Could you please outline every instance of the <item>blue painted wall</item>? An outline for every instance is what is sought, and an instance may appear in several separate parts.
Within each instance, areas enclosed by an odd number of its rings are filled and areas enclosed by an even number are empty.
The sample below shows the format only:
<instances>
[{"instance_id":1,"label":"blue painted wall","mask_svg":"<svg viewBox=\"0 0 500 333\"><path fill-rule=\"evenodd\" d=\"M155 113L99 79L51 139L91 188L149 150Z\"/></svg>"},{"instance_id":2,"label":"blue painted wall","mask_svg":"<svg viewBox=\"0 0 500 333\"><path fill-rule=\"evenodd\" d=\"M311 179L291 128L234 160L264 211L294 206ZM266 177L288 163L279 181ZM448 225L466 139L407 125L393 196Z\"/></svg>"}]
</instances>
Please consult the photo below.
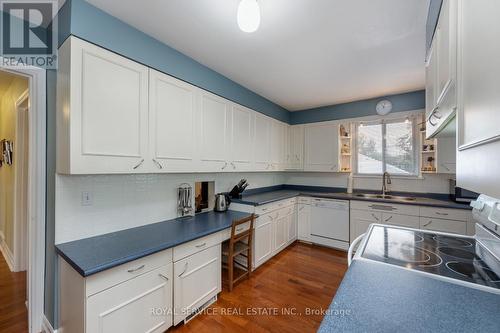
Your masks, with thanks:
<instances>
[{"instance_id":1,"label":"blue painted wall","mask_svg":"<svg viewBox=\"0 0 500 333\"><path fill-rule=\"evenodd\" d=\"M204 89L279 120L289 123L289 111L240 85L190 58L183 54L95 7L83 0L68 0L67 6L70 6L70 31L62 31L68 33L125 56L133 60L183 80Z\"/></svg>"},{"instance_id":2,"label":"blue painted wall","mask_svg":"<svg viewBox=\"0 0 500 333\"><path fill-rule=\"evenodd\" d=\"M425 108L425 90L382 97L358 101L322 107L300 111L291 112L290 120L290 124L299 124L351 118L376 115L375 107L378 102L383 99L391 100L393 107L392 112L400 112L421 109Z\"/></svg>"},{"instance_id":3,"label":"blue painted wall","mask_svg":"<svg viewBox=\"0 0 500 333\"><path fill-rule=\"evenodd\" d=\"M438 19L442 3L443 0L431 0L430 3L427 20L426 27L426 51L430 48L432 40L434 34Z\"/></svg>"}]
</instances>

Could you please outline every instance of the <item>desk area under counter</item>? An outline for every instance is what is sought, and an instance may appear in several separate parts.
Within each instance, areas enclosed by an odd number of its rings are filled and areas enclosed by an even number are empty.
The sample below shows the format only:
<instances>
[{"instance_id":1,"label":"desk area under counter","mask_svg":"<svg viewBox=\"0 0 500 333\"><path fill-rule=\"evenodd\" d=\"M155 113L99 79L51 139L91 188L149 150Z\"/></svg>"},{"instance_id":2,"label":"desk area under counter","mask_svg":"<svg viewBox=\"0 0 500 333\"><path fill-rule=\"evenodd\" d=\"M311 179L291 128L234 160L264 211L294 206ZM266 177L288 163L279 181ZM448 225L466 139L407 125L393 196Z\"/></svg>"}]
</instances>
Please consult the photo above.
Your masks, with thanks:
<instances>
[{"instance_id":1,"label":"desk area under counter","mask_svg":"<svg viewBox=\"0 0 500 333\"><path fill-rule=\"evenodd\" d=\"M222 288L221 273L221 243L228 238L232 221L248 217L248 213L232 211L221 213L209 212L190 217L180 218L65 243L56 245L56 250L59 255L60 277L60 332L132 332L139 331L162 332L171 326L180 323L191 315L191 311L215 300ZM133 324L123 319L133 315L135 319Z\"/></svg>"}]
</instances>

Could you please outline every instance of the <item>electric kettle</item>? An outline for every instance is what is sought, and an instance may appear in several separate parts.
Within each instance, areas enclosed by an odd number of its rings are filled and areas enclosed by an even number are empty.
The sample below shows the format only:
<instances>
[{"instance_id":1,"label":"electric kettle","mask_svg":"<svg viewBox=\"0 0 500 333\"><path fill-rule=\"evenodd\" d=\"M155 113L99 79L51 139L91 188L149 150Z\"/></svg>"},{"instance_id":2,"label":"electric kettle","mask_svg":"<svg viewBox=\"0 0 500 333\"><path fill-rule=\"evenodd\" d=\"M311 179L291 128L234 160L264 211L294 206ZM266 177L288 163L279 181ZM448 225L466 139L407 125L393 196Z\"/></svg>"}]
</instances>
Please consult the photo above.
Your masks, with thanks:
<instances>
[{"instance_id":1,"label":"electric kettle","mask_svg":"<svg viewBox=\"0 0 500 333\"><path fill-rule=\"evenodd\" d=\"M220 193L215 195L215 204L214 211L219 212L224 212L228 210L228 207L230 203L230 199L228 194L224 193Z\"/></svg>"}]
</instances>

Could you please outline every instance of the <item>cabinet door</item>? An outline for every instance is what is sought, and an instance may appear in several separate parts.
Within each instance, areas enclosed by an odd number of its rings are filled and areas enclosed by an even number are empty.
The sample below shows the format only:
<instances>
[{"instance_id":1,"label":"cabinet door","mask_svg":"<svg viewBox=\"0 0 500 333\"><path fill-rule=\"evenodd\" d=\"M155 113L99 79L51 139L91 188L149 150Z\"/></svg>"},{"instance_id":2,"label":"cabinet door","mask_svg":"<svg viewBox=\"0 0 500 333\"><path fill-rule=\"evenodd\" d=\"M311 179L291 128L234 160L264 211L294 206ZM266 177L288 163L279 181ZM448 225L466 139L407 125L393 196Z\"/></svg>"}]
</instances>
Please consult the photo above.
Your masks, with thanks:
<instances>
[{"instance_id":1,"label":"cabinet door","mask_svg":"<svg viewBox=\"0 0 500 333\"><path fill-rule=\"evenodd\" d=\"M288 150L287 159L287 168L293 170L299 170L303 169L303 161L304 139L304 127L301 125L294 125L289 128Z\"/></svg>"},{"instance_id":2,"label":"cabinet door","mask_svg":"<svg viewBox=\"0 0 500 333\"><path fill-rule=\"evenodd\" d=\"M229 128L230 120L230 105L228 101L213 94L200 90L201 95L200 100L200 114L199 143L200 171L209 172L226 171L230 171L230 166L228 162L229 158L230 142Z\"/></svg>"},{"instance_id":3,"label":"cabinet door","mask_svg":"<svg viewBox=\"0 0 500 333\"><path fill-rule=\"evenodd\" d=\"M282 250L286 244L288 239L288 217L281 217L276 220L275 227L275 253L276 253Z\"/></svg>"},{"instance_id":4,"label":"cabinet door","mask_svg":"<svg viewBox=\"0 0 500 333\"><path fill-rule=\"evenodd\" d=\"M305 127L305 159L304 170L307 171L334 172L338 171L338 133L336 124L317 124L313 125L309 125Z\"/></svg>"},{"instance_id":5,"label":"cabinet door","mask_svg":"<svg viewBox=\"0 0 500 333\"><path fill-rule=\"evenodd\" d=\"M254 257L254 269L272 257L274 248L274 222L273 218L270 213L259 217L256 222L256 226L254 232L254 249L253 253Z\"/></svg>"},{"instance_id":6,"label":"cabinet door","mask_svg":"<svg viewBox=\"0 0 500 333\"><path fill-rule=\"evenodd\" d=\"M311 232L310 225L310 206L305 204L299 204L298 207L297 215L298 233L298 239L301 240L306 241L310 241Z\"/></svg>"},{"instance_id":7,"label":"cabinet door","mask_svg":"<svg viewBox=\"0 0 500 333\"><path fill-rule=\"evenodd\" d=\"M294 212L294 214L288 216L288 238L287 242L288 244L291 243L297 239L297 216Z\"/></svg>"},{"instance_id":8,"label":"cabinet door","mask_svg":"<svg viewBox=\"0 0 500 333\"><path fill-rule=\"evenodd\" d=\"M253 146L254 142L253 137L254 133L253 124L254 118L252 114L254 112L249 109L233 104L232 108L231 127L230 129L231 133L231 154L230 169L234 171L249 171L253 170L253 155L254 151Z\"/></svg>"},{"instance_id":9,"label":"cabinet door","mask_svg":"<svg viewBox=\"0 0 500 333\"><path fill-rule=\"evenodd\" d=\"M221 246L219 244L174 263L174 325L176 325L202 306L219 292L221 291Z\"/></svg>"},{"instance_id":10,"label":"cabinet door","mask_svg":"<svg viewBox=\"0 0 500 333\"><path fill-rule=\"evenodd\" d=\"M271 165L270 169L273 171L279 171L283 169L285 157L285 124L275 120L273 120L271 124L271 139L270 143L271 148L270 155L270 161Z\"/></svg>"},{"instance_id":11,"label":"cabinet door","mask_svg":"<svg viewBox=\"0 0 500 333\"><path fill-rule=\"evenodd\" d=\"M172 264L168 264L103 291L88 298L86 308L86 331L100 333L128 332L132 333L139 332L163 332L172 325L172 317L171 313L172 299ZM151 314L152 308L160 312L154 315Z\"/></svg>"},{"instance_id":12,"label":"cabinet door","mask_svg":"<svg viewBox=\"0 0 500 333\"><path fill-rule=\"evenodd\" d=\"M196 139L195 122L197 115L196 87L154 70L150 70L149 99L149 136L151 160L146 161L152 165L152 172L191 172L196 171Z\"/></svg>"},{"instance_id":13,"label":"cabinet door","mask_svg":"<svg viewBox=\"0 0 500 333\"><path fill-rule=\"evenodd\" d=\"M437 29L439 29L439 38L437 41L438 54L437 77L437 94L436 98L439 100L445 89L451 82L451 73L452 75L450 58L453 53L451 42L452 32L450 29L451 20L450 11L450 0L444 0L441 7Z\"/></svg>"},{"instance_id":14,"label":"cabinet door","mask_svg":"<svg viewBox=\"0 0 500 333\"><path fill-rule=\"evenodd\" d=\"M419 217L417 216L412 216L396 214L386 213L382 213L382 221L381 223L385 224L401 226L418 229L419 227Z\"/></svg>"},{"instance_id":15,"label":"cabinet door","mask_svg":"<svg viewBox=\"0 0 500 333\"><path fill-rule=\"evenodd\" d=\"M350 210L350 242L354 241L358 236L366 232L371 223L381 223L382 217L382 213L358 210Z\"/></svg>"},{"instance_id":16,"label":"cabinet door","mask_svg":"<svg viewBox=\"0 0 500 333\"><path fill-rule=\"evenodd\" d=\"M430 137L437 129L437 123L435 117L430 118L431 114L435 111L437 96L437 84L438 76L437 78L438 49L437 45L439 37L439 30L437 29L434 36L432 45L429 51L426 67L426 82L425 86L426 102L426 137Z\"/></svg>"},{"instance_id":17,"label":"cabinet door","mask_svg":"<svg viewBox=\"0 0 500 333\"><path fill-rule=\"evenodd\" d=\"M272 119L259 113L255 113L255 133L254 137L255 165L255 171L269 171L271 166L270 156L271 154L271 145L270 141L271 137L271 129Z\"/></svg>"},{"instance_id":18,"label":"cabinet door","mask_svg":"<svg viewBox=\"0 0 500 333\"><path fill-rule=\"evenodd\" d=\"M420 227L421 229L438 231L443 232L455 233L460 234L467 234L467 227L466 222L462 221L449 220L443 219L439 219L420 217Z\"/></svg>"},{"instance_id":19,"label":"cabinet door","mask_svg":"<svg viewBox=\"0 0 500 333\"><path fill-rule=\"evenodd\" d=\"M145 172L148 144L148 68L140 64L74 37L70 37L61 48L61 68L58 72L58 145L59 153L58 172L77 174L124 173Z\"/></svg>"},{"instance_id":20,"label":"cabinet door","mask_svg":"<svg viewBox=\"0 0 500 333\"><path fill-rule=\"evenodd\" d=\"M437 154L436 159L437 169L437 173L444 173L455 174L456 170L456 137L441 137L437 139Z\"/></svg>"}]
</instances>

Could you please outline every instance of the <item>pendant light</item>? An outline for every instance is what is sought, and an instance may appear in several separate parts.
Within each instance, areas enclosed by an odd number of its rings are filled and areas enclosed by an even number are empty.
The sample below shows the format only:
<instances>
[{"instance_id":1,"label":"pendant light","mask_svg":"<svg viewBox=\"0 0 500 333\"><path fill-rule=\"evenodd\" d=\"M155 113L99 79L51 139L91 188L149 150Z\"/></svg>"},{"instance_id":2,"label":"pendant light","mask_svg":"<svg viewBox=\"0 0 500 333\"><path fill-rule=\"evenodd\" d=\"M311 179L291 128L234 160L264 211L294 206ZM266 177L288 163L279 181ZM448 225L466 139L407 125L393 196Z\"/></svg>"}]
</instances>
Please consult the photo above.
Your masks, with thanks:
<instances>
[{"instance_id":1,"label":"pendant light","mask_svg":"<svg viewBox=\"0 0 500 333\"><path fill-rule=\"evenodd\" d=\"M237 20L239 28L243 31L249 33L255 32L258 28L260 24L260 10L259 5L256 0L241 0L238 7L237 16Z\"/></svg>"}]
</instances>

